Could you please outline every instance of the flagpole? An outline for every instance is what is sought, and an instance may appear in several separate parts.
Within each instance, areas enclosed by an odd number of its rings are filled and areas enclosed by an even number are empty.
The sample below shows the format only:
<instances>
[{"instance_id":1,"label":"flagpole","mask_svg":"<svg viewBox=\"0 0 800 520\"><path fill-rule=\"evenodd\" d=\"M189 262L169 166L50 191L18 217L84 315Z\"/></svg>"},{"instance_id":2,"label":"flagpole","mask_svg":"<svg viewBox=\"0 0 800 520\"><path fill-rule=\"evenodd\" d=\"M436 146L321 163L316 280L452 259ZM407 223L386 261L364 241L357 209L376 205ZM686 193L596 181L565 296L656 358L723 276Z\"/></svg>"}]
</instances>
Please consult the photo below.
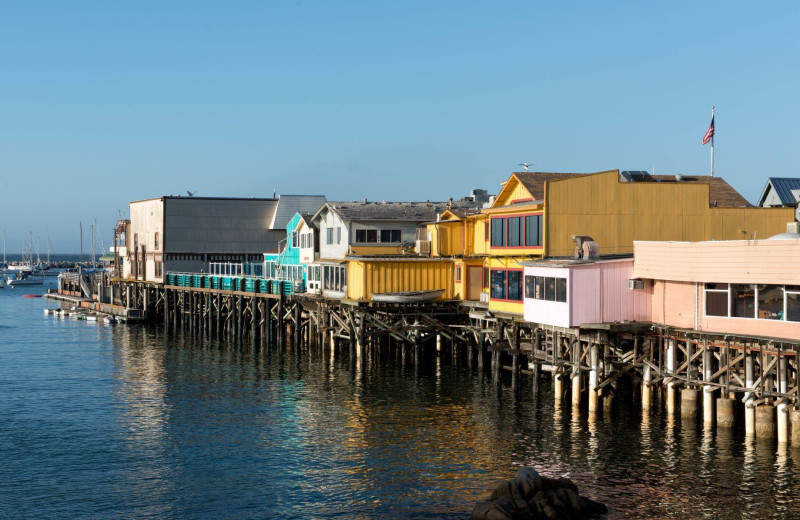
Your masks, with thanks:
<instances>
[{"instance_id":1,"label":"flagpole","mask_svg":"<svg viewBox=\"0 0 800 520\"><path fill-rule=\"evenodd\" d=\"M715 176L714 175L714 136L712 133L711 140L711 177ZM714 120L714 107L712 104L712 123Z\"/></svg>"}]
</instances>

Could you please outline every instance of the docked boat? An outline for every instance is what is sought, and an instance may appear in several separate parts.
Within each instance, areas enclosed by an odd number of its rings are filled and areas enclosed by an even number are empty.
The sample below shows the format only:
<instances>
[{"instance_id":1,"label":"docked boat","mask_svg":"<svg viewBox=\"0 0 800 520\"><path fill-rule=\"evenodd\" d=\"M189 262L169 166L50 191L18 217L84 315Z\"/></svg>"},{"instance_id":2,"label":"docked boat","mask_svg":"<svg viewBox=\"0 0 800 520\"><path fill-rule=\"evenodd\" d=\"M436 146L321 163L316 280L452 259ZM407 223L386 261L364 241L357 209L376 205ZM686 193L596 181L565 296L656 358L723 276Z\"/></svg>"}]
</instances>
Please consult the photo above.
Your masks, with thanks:
<instances>
[{"instance_id":1,"label":"docked boat","mask_svg":"<svg viewBox=\"0 0 800 520\"><path fill-rule=\"evenodd\" d=\"M374 302L397 303L415 303L432 301L440 297L444 294L444 289L438 289L440 290L418 291L411 291L388 293L374 293L372 299Z\"/></svg>"},{"instance_id":2,"label":"docked boat","mask_svg":"<svg viewBox=\"0 0 800 520\"><path fill-rule=\"evenodd\" d=\"M43 285L43 279L33 277L29 275L22 275L18 274L17 277L8 277L7 284L13 287L21 286L38 285Z\"/></svg>"}]
</instances>

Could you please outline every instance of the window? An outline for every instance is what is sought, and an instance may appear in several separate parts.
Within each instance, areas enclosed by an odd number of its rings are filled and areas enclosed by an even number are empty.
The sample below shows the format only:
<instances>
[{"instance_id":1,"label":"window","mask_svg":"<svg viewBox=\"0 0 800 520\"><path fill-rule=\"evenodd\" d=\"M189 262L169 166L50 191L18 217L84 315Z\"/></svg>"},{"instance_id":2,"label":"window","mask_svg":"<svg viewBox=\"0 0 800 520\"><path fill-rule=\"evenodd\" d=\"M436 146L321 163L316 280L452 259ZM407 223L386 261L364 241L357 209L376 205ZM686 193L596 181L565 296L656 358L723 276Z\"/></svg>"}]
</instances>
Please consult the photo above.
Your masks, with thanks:
<instances>
[{"instance_id":1,"label":"window","mask_svg":"<svg viewBox=\"0 0 800 520\"><path fill-rule=\"evenodd\" d=\"M566 278L556 278L556 302L567 302L567 282Z\"/></svg>"},{"instance_id":2,"label":"window","mask_svg":"<svg viewBox=\"0 0 800 520\"><path fill-rule=\"evenodd\" d=\"M788 321L792 321L796 322L800 321L800 286L785 286L786 310L786 314L785 319Z\"/></svg>"},{"instance_id":3,"label":"window","mask_svg":"<svg viewBox=\"0 0 800 520\"><path fill-rule=\"evenodd\" d=\"M489 285L490 279L490 271L488 267L484 267L483 270L483 285L484 289L488 289L490 284Z\"/></svg>"},{"instance_id":4,"label":"window","mask_svg":"<svg viewBox=\"0 0 800 520\"><path fill-rule=\"evenodd\" d=\"M525 277L525 298L559 302L563 303L567 302L567 278L533 276L529 275Z\"/></svg>"},{"instance_id":5,"label":"window","mask_svg":"<svg viewBox=\"0 0 800 520\"><path fill-rule=\"evenodd\" d=\"M525 291L524 296L528 299L533 299L535 292L535 277L530 275L525 275Z\"/></svg>"},{"instance_id":6,"label":"window","mask_svg":"<svg viewBox=\"0 0 800 520\"><path fill-rule=\"evenodd\" d=\"M346 266L324 266L323 274L324 272L323 288L327 290L340 291L346 291Z\"/></svg>"},{"instance_id":7,"label":"window","mask_svg":"<svg viewBox=\"0 0 800 520\"><path fill-rule=\"evenodd\" d=\"M758 285L758 319L784 320L784 290L783 286L765 285Z\"/></svg>"},{"instance_id":8,"label":"window","mask_svg":"<svg viewBox=\"0 0 800 520\"><path fill-rule=\"evenodd\" d=\"M507 219L507 244L509 247L514 246L522 246L522 217L511 217Z\"/></svg>"},{"instance_id":9,"label":"window","mask_svg":"<svg viewBox=\"0 0 800 520\"><path fill-rule=\"evenodd\" d=\"M293 248L298 248L299 246L299 236L297 232L293 232L292 235L292 244L291 244Z\"/></svg>"},{"instance_id":10,"label":"window","mask_svg":"<svg viewBox=\"0 0 800 520\"><path fill-rule=\"evenodd\" d=\"M508 271L507 275L508 287L508 299L511 300L522 301L522 271Z\"/></svg>"},{"instance_id":11,"label":"window","mask_svg":"<svg viewBox=\"0 0 800 520\"><path fill-rule=\"evenodd\" d=\"M745 285L731 284L731 317L750 318L755 318L755 285Z\"/></svg>"},{"instance_id":12,"label":"window","mask_svg":"<svg viewBox=\"0 0 800 520\"><path fill-rule=\"evenodd\" d=\"M455 269L455 282L461 282L462 268L459 266L458 265Z\"/></svg>"},{"instance_id":13,"label":"window","mask_svg":"<svg viewBox=\"0 0 800 520\"><path fill-rule=\"evenodd\" d=\"M331 245L333 244L334 229L332 228L327 228L326 233L326 244Z\"/></svg>"},{"instance_id":14,"label":"window","mask_svg":"<svg viewBox=\"0 0 800 520\"><path fill-rule=\"evenodd\" d=\"M491 298L496 299L505 299L506 295L506 272L502 270L491 270Z\"/></svg>"},{"instance_id":15,"label":"window","mask_svg":"<svg viewBox=\"0 0 800 520\"><path fill-rule=\"evenodd\" d=\"M336 230L336 242L337 244L341 244L341 227L337 227Z\"/></svg>"},{"instance_id":16,"label":"window","mask_svg":"<svg viewBox=\"0 0 800 520\"><path fill-rule=\"evenodd\" d=\"M499 218L491 218L491 246L505 246L505 219Z\"/></svg>"},{"instance_id":17,"label":"window","mask_svg":"<svg viewBox=\"0 0 800 520\"><path fill-rule=\"evenodd\" d=\"M397 243L401 242L401 230L381 230L380 240L383 244L383 242L393 243Z\"/></svg>"},{"instance_id":18,"label":"window","mask_svg":"<svg viewBox=\"0 0 800 520\"><path fill-rule=\"evenodd\" d=\"M155 276L158 277L162 277L162 262L155 262Z\"/></svg>"},{"instance_id":19,"label":"window","mask_svg":"<svg viewBox=\"0 0 800 520\"><path fill-rule=\"evenodd\" d=\"M485 241L489 241L490 239L490 225L488 220L484 222L484 227Z\"/></svg>"},{"instance_id":20,"label":"window","mask_svg":"<svg viewBox=\"0 0 800 520\"><path fill-rule=\"evenodd\" d=\"M138 233L135 233L134 236L134 249L135 251L138 250Z\"/></svg>"},{"instance_id":21,"label":"window","mask_svg":"<svg viewBox=\"0 0 800 520\"><path fill-rule=\"evenodd\" d=\"M544 282L544 299L548 301L555 301L555 278L549 277L545 277Z\"/></svg>"},{"instance_id":22,"label":"window","mask_svg":"<svg viewBox=\"0 0 800 520\"><path fill-rule=\"evenodd\" d=\"M706 298L705 312L707 316L720 316L727 317L729 308L728 297L729 290L728 288L728 284L720 284L710 283L705 285L705 300Z\"/></svg>"},{"instance_id":23,"label":"window","mask_svg":"<svg viewBox=\"0 0 800 520\"><path fill-rule=\"evenodd\" d=\"M159 232L156 232L154 236L154 249L157 250L159 249ZM156 275L159 276L161 275Z\"/></svg>"},{"instance_id":24,"label":"window","mask_svg":"<svg viewBox=\"0 0 800 520\"><path fill-rule=\"evenodd\" d=\"M377 234L377 230L370 230L360 229L356 231L356 243L376 243L378 235Z\"/></svg>"},{"instance_id":25,"label":"window","mask_svg":"<svg viewBox=\"0 0 800 520\"><path fill-rule=\"evenodd\" d=\"M542 246L542 219L541 215L525 216L525 246Z\"/></svg>"}]
</instances>

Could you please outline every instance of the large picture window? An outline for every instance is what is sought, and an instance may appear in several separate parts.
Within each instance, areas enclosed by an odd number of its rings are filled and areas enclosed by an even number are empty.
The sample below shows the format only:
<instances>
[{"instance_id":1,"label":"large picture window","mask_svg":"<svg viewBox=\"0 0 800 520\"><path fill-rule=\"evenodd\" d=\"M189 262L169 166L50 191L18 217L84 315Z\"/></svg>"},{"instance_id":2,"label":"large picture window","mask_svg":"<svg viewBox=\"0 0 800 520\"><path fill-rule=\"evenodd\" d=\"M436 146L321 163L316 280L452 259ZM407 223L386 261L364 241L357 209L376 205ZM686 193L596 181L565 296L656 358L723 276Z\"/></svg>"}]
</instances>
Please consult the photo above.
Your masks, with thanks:
<instances>
[{"instance_id":1,"label":"large picture window","mask_svg":"<svg viewBox=\"0 0 800 520\"><path fill-rule=\"evenodd\" d=\"M716 317L756 319L783 321L800 321L800 286L791 286L769 285L706 283L704 287L705 300L704 304L705 316Z\"/></svg>"},{"instance_id":2,"label":"large picture window","mask_svg":"<svg viewBox=\"0 0 800 520\"><path fill-rule=\"evenodd\" d=\"M491 218L491 246L496 247L521 247L525 246L538 247L542 245L542 215L531 215L529 216L497 217Z\"/></svg>"}]
</instances>

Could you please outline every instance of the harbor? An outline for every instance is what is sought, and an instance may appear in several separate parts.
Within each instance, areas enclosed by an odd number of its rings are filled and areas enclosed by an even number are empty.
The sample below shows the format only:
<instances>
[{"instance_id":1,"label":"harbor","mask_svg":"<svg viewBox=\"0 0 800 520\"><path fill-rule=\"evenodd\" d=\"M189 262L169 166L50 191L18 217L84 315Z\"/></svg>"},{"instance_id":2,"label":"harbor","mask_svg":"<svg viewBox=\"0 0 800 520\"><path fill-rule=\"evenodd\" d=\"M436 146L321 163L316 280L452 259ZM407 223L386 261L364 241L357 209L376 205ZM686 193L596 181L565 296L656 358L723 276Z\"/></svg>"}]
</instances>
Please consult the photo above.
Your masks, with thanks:
<instances>
[{"instance_id":1,"label":"harbor","mask_svg":"<svg viewBox=\"0 0 800 520\"><path fill-rule=\"evenodd\" d=\"M796 166L799 71L795 66L800 5L781 0L769 5L419 2L202 2L68 4L47 1L7 4L0 19L3 54L0 236L0 519L300 519L501 520L800 519L800 174Z\"/></svg>"}]
</instances>

